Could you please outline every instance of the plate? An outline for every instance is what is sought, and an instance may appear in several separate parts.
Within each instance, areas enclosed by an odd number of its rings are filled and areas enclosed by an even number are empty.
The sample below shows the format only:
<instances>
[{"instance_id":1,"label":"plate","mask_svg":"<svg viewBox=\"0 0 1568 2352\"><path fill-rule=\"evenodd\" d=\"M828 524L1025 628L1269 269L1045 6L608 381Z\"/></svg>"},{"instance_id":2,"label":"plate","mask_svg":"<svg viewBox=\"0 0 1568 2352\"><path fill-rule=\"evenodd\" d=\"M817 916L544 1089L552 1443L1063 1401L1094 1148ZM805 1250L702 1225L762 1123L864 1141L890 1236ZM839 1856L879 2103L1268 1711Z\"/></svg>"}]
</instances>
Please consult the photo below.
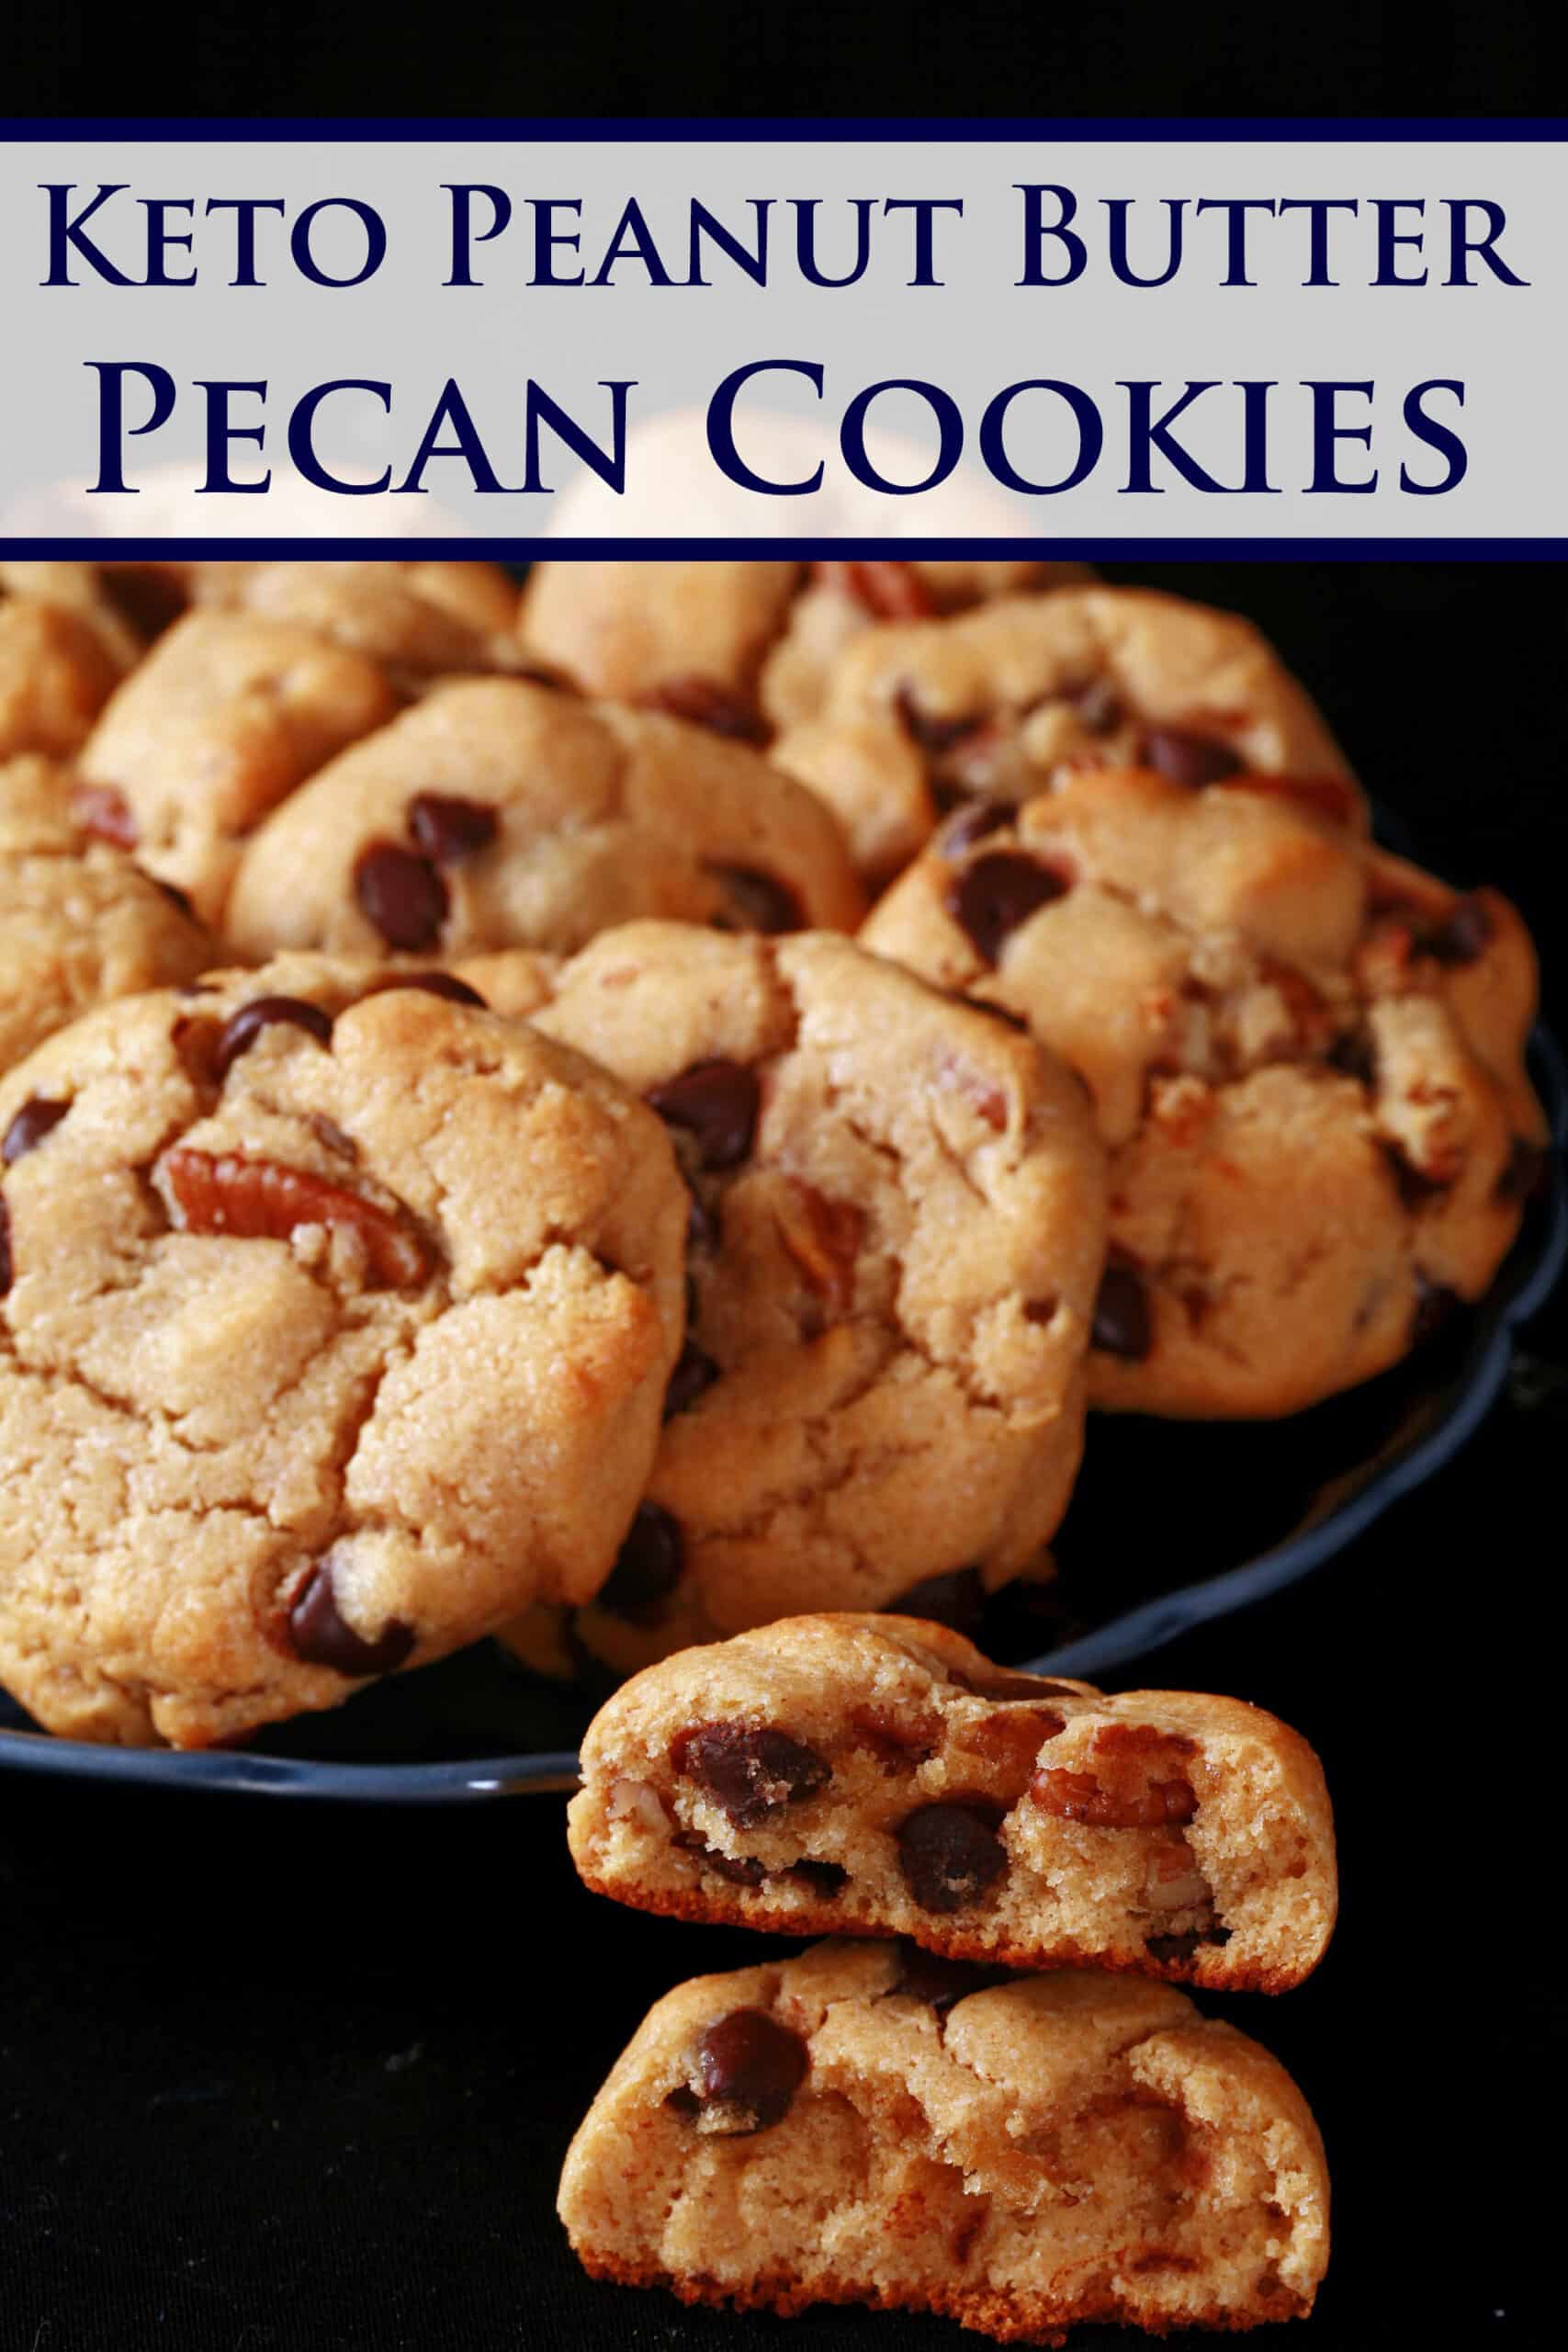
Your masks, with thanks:
<instances>
[{"instance_id":1,"label":"plate","mask_svg":"<svg viewBox=\"0 0 1568 2352\"><path fill-rule=\"evenodd\" d=\"M1011 1588L983 1603L963 1578L947 1578L944 1612L1003 1663L1097 1679L1190 1630L1299 1580L1343 1550L1404 1494L1431 1476L1475 1432L1508 1374L1517 1329L1540 1307L1568 1259L1568 1067L1553 1036L1539 1026L1531 1041L1531 1071L1555 1140L1546 1179L1493 1289L1475 1306L1458 1310L1410 1359L1375 1380L1280 1423L1205 1424L1097 1416L1071 1508L1055 1547L1058 1574L1050 1585ZM490 1643L438 1664L370 1687L338 1709L271 1728L244 1750L183 1754L64 1741L42 1733L0 1691L0 1769L101 1781L333 1801L436 1804L570 1790L576 1783L575 1747L597 1699L536 1680Z\"/></svg>"}]
</instances>

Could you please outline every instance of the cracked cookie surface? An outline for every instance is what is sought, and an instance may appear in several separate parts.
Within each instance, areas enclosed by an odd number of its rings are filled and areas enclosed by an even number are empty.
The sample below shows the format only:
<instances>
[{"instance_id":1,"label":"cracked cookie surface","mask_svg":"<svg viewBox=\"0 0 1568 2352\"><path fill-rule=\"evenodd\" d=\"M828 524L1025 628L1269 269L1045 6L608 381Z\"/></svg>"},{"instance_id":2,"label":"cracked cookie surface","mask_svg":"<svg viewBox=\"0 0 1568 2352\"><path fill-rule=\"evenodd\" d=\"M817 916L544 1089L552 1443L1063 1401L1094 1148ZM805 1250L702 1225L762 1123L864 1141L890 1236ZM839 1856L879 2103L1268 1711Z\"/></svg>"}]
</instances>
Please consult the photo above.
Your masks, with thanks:
<instances>
[{"instance_id":1,"label":"cracked cookie surface","mask_svg":"<svg viewBox=\"0 0 1568 2352\"><path fill-rule=\"evenodd\" d=\"M525 649L561 669L589 693L664 706L743 739L764 742L773 730L816 716L829 666L844 645L877 622L958 611L998 595L1083 578L1084 567L1019 560L996 561L886 560L812 563L738 561L539 563L525 591L519 626Z\"/></svg>"},{"instance_id":2,"label":"cracked cookie surface","mask_svg":"<svg viewBox=\"0 0 1568 2352\"><path fill-rule=\"evenodd\" d=\"M1517 1232L1546 1133L1523 1062L1535 1001L1535 957L1517 915L1495 892L1459 893L1289 800L1225 782L1196 791L1149 773L1079 770L1017 809L988 801L960 811L873 912L862 942L937 982L1012 1012L1087 1080L1111 1155L1111 1254L1090 1361L1091 1403L1192 1416L1280 1416L1368 1378L1401 1358L1446 1306L1484 1292Z\"/></svg>"},{"instance_id":3,"label":"cracked cookie surface","mask_svg":"<svg viewBox=\"0 0 1568 2352\"><path fill-rule=\"evenodd\" d=\"M174 623L113 695L80 753L82 821L117 846L135 851L147 870L186 891L204 921L220 922L245 840L274 807L344 745L392 718L400 701L380 667L305 628L237 614L194 613Z\"/></svg>"},{"instance_id":4,"label":"cracked cookie surface","mask_svg":"<svg viewBox=\"0 0 1568 2352\"><path fill-rule=\"evenodd\" d=\"M1333 1927L1337 1898L1332 1822L1321 1770L1309 1746L1276 1718L1234 1700L1161 1690L1107 1697L1089 1686L1001 1669L948 1628L906 1617L835 1614L795 1618L670 1658L642 1671L605 1703L582 1742L583 1788L569 1807L569 1839L579 1873L593 1889L640 1908L787 1933L904 1934L934 1953L1032 1968L1088 1964L1231 1989L1288 1990L1317 1964Z\"/></svg>"},{"instance_id":5,"label":"cracked cookie surface","mask_svg":"<svg viewBox=\"0 0 1568 2352\"><path fill-rule=\"evenodd\" d=\"M567 2154L558 2207L576 2254L594 2276L671 2290L683 2301L797 2312L817 2301L936 2311L1002 2341L1065 2342L1058 2329L1089 2320L1122 2321L1159 2333L1193 2324L1236 2329L1309 2312L1328 2256L1328 2183L1321 2141L1303 2096L1274 2059L1226 2023L1203 2018L1174 1988L1074 1971L996 1983L985 1972L886 1945L825 1943L788 1960L680 1984L653 2008L606 2080Z\"/></svg>"},{"instance_id":6,"label":"cracked cookie surface","mask_svg":"<svg viewBox=\"0 0 1568 2352\"><path fill-rule=\"evenodd\" d=\"M496 679L443 685L390 725L333 762L278 810L249 846L229 911L229 934L243 954L294 945L361 955L398 950L449 957L513 945L570 952L610 925L646 913L778 932L811 924L851 929L863 906L836 821L809 792L747 750L672 718L587 703L532 682Z\"/></svg>"},{"instance_id":7,"label":"cracked cookie surface","mask_svg":"<svg viewBox=\"0 0 1568 2352\"><path fill-rule=\"evenodd\" d=\"M511 660L519 592L496 565L482 561L292 561L265 560L248 561L203 561L146 568L164 579L169 594L199 610L246 614L255 619L300 627L385 666L394 677L412 685L437 674L494 670Z\"/></svg>"},{"instance_id":8,"label":"cracked cookie surface","mask_svg":"<svg viewBox=\"0 0 1568 2352\"><path fill-rule=\"evenodd\" d=\"M212 940L169 890L141 871L129 856L81 834L71 815L71 772L30 755L0 764L0 1073L8 1069L59 1028L101 1001L195 978L213 958Z\"/></svg>"},{"instance_id":9,"label":"cracked cookie surface","mask_svg":"<svg viewBox=\"0 0 1568 2352\"><path fill-rule=\"evenodd\" d=\"M617 1573L573 1629L591 1653L623 1669L696 1640L816 1607L884 1607L929 1577L973 1567L993 1587L1027 1570L1065 1510L1081 1451L1083 1363L1103 1246L1103 1161L1079 1084L1006 1023L932 991L846 941L818 933L778 942L647 922L607 933L562 968L528 958L481 959L462 967L491 1002L598 1058L668 1120L693 1193L688 1342L671 1385L660 1454ZM525 1655L545 1655L521 1628Z\"/></svg>"},{"instance_id":10,"label":"cracked cookie surface","mask_svg":"<svg viewBox=\"0 0 1568 2352\"><path fill-rule=\"evenodd\" d=\"M1008 597L955 618L883 628L851 644L830 670L819 718L780 737L773 755L838 809L862 871L874 885L891 878L920 848L943 813L975 796L1021 802L1074 767L1145 764L1196 788L1227 778L1287 779L1316 807L1348 823L1361 822L1362 799L1343 757L1309 698L1257 630L1239 617L1153 591L1092 586L1039 597Z\"/></svg>"},{"instance_id":11,"label":"cracked cookie surface","mask_svg":"<svg viewBox=\"0 0 1568 2352\"><path fill-rule=\"evenodd\" d=\"M204 1746L344 1698L367 1676L424 1662L494 1630L532 1600L583 1600L609 1570L648 1473L682 1318L681 1257L687 1202L661 1123L605 1075L559 1045L394 975L358 973L304 957L104 1007L61 1032L0 1082L0 1433L8 1472L0 1516L0 1679L46 1727L86 1740Z\"/></svg>"}]
</instances>

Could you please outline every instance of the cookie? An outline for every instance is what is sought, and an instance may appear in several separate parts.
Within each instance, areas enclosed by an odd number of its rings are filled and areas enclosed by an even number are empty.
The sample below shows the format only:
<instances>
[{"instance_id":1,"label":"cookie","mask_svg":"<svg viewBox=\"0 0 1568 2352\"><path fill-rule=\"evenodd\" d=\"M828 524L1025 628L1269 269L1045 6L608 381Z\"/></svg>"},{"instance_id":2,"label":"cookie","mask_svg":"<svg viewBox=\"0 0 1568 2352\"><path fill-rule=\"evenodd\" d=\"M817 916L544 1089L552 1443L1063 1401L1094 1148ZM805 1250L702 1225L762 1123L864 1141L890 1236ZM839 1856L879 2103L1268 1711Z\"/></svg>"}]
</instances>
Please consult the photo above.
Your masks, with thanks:
<instances>
[{"instance_id":1,"label":"cookie","mask_svg":"<svg viewBox=\"0 0 1568 2352\"><path fill-rule=\"evenodd\" d=\"M669 562L545 562L536 566L525 592L519 627L526 651L558 667L591 694L665 707L740 739L762 743L773 730L816 715L827 666L843 645L875 622L959 610L1000 594L1083 577L1083 567L1018 560L1001 562L894 560L815 563L696 560Z\"/></svg>"},{"instance_id":2,"label":"cookie","mask_svg":"<svg viewBox=\"0 0 1568 2352\"><path fill-rule=\"evenodd\" d=\"M134 849L146 869L186 892L203 921L220 922L244 841L273 807L344 745L393 718L400 700L380 667L305 628L237 615L195 613L175 623L113 695L79 754L84 785L79 805L85 823L118 847Z\"/></svg>"},{"instance_id":3,"label":"cookie","mask_svg":"<svg viewBox=\"0 0 1568 2352\"><path fill-rule=\"evenodd\" d=\"M1276 2060L1228 2024L1201 2017L1174 1988L1077 1971L997 1982L993 1973L895 1946L829 1942L786 1960L682 1984L656 2005L611 2073L570 2146L558 2207L578 2259L597 2278L670 2290L683 2301L795 2312L816 2302L936 2312L999 2340L1063 2343L1065 2326L1116 2320L1159 2333L1197 2324L1234 2330L1308 2313L1327 2263L1329 2189L1321 2142L1305 2101Z\"/></svg>"},{"instance_id":4,"label":"cookie","mask_svg":"<svg viewBox=\"0 0 1568 2352\"><path fill-rule=\"evenodd\" d=\"M435 674L492 670L513 660L519 592L496 565L480 561L263 561L202 562L177 567L184 593L198 609L244 613L254 618L302 627L383 665L400 682L411 685Z\"/></svg>"},{"instance_id":5,"label":"cookie","mask_svg":"<svg viewBox=\"0 0 1568 2352\"><path fill-rule=\"evenodd\" d=\"M204 1747L344 1699L370 1677L425 1662L492 1632L533 1600L583 1600L608 1573L650 1468L669 1374L681 1342L684 1195L663 1125L604 1074L556 1043L420 985L296 959L103 1007L57 1035L0 1081L0 1446L8 1468L0 1507L0 1679L46 1728L85 1740Z\"/></svg>"},{"instance_id":6,"label":"cookie","mask_svg":"<svg viewBox=\"0 0 1568 2352\"><path fill-rule=\"evenodd\" d=\"M71 818L71 773L40 758L26 757L0 766L0 1071L6 1070L58 1029L103 1001L193 978L214 958L211 938L173 893L141 871L126 854L83 836Z\"/></svg>"},{"instance_id":7,"label":"cookie","mask_svg":"<svg viewBox=\"0 0 1568 2352\"><path fill-rule=\"evenodd\" d=\"M82 562L8 560L0 561L0 595L39 600L73 615L96 637L115 674L120 674L142 657L148 639L117 596L112 569Z\"/></svg>"},{"instance_id":8,"label":"cookie","mask_svg":"<svg viewBox=\"0 0 1568 2352\"><path fill-rule=\"evenodd\" d=\"M1048 597L1006 598L958 617L881 628L851 644L829 671L819 718L780 737L773 755L839 810L863 872L877 886L896 874L926 842L942 812L974 797L1027 799L1064 771L1086 764L1145 764L1192 788L1247 774L1291 781L1313 805L1349 824L1361 822L1362 800L1344 759L1310 700L1256 629L1237 617L1153 591L1096 587L1069 588Z\"/></svg>"},{"instance_id":9,"label":"cookie","mask_svg":"<svg viewBox=\"0 0 1568 2352\"><path fill-rule=\"evenodd\" d=\"M1149 773L1079 770L1017 809L987 801L961 811L873 912L862 940L932 980L1015 1014L1085 1079L1111 1154L1111 1250L1090 1363L1090 1401L1105 1407L1186 1416L1281 1416L1369 1378L1396 1362L1453 1302L1485 1291L1517 1232L1546 1133L1523 1063L1535 1000L1534 955L1517 915L1494 892L1462 896L1292 801L1227 782L1198 793Z\"/></svg>"},{"instance_id":10,"label":"cookie","mask_svg":"<svg viewBox=\"0 0 1568 2352\"><path fill-rule=\"evenodd\" d=\"M991 1588L1028 1571L1065 1510L1081 1453L1083 1364L1103 1248L1103 1162L1079 1085L1007 1023L936 993L843 940L818 933L778 942L645 922L608 933L563 968L465 965L491 1001L597 1058L667 1119L693 1190L688 1343L671 1386L660 1453L615 1577L572 1627L574 1639L615 1668L810 1608L885 1608L930 1577L971 1568ZM536 1629L518 1629L525 1656L546 1665Z\"/></svg>"},{"instance_id":11,"label":"cookie","mask_svg":"<svg viewBox=\"0 0 1568 2352\"><path fill-rule=\"evenodd\" d=\"M1088 1686L999 1669L957 1633L905 1616L806 1615L671 1657L637 1675L601 1711L582 1744L583 1789L569 1808L570 1844L580 1875L596 1891L643 1909L791 1933L905 1934L931 1952L1032 1969L1086 1964L1229 1989L1288 1990L1317 1965L1333 1928L1337 1899L1333 1827L1321 1767L1307 1743L1270 1715L1232 1699L1155 1690L1108 1697Z\"/></svg>"},{"instance_id":12,"label":"cookie","mask_svg":"<svg viewBox=\"0 0 1568 2352\"><path fill-rule=\"evenodd\" d=\"M121 675L123 667L105 644L93 622L64 599L17 588L17 577L42 569L37 566L0 566L0 763L28 752L66 759L79 749Z\"/></svg>"},{"instance_id":13,"label":"cookie","mask_svg":"<svg viewBox=\"0 0 1568 2352\"><path fill-rule=\"evenodd\" d=\"M513 945L571 952L608 926L643 913L782 931L807 924L852 929L863 903L835 821L812 795L747 750L671 718L598 706L524 680L474 680L438 687L397 720L333 762L272 817L248 847L228 914L230 935L243 955L298 945L354 954L399 951L448 957Z\"/></svg>"}]
</instances>

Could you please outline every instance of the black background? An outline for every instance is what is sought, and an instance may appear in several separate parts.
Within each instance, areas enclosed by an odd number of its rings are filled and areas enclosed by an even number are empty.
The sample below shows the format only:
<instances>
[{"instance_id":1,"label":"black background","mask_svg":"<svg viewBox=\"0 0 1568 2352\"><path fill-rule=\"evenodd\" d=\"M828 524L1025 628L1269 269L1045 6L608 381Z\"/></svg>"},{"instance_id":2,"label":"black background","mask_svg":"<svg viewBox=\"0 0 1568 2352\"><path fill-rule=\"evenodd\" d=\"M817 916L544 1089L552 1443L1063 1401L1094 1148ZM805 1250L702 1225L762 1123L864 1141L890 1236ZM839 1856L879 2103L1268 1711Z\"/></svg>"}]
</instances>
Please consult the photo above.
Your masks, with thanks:
<instances>
[{"instance_id":1,"label":"black background","mask_svg":"<svg viewBox=\"0 0 1568 2352\"><path fill-rule=\"evenodd\" d=\"M582 1894L568 1871L558 1800L518 1799L457 1814L351 1810L85 1790L0 1781L0 2352L382 2352L619 2346L935 2352L964 2340L949 2326L846 2313L741 2324L581 2280L550 2212L564 2143L616 2050L653 1997L680 1976L754 1958L758 1940L637 1918ZM1568 1441L1568 1303L1541 1317L1506 1402L1444 1476L1305 1587L1161 1652L1148 1679L1244 1693L1296 1722L1322 1749L1340 1812L1344 1924L1319 1974L1289 1999L1226 2005L1292 2066L1321 2117L1336 2178L1336 2256L1315 2318L1285 2340L1337 2347L1555 2344L1556 2192L1562 2013L1552 1917L1560 1767L1543 1674L1560 1627L1559 1454ZM840 6L409 15L276 4L193 12L0 14L0 90L26 114L628 113L1019 114L1536 113L1555 101L1553 10L1503 6L1334 9L966 6L889 19ZM1461 884L1492 879L1519 899L1541 943L1557 1023L1568 1023L1568 959L1556 936L1564 852L1565 575L1540 566L1145 566L1139 575L1248 611L1273 633L1323 702L1372 789L1419 829L1432 861ZM1181 1497L1179 1540L1201 1540L1201 1499Z\"/></svg>"}]
</instances>

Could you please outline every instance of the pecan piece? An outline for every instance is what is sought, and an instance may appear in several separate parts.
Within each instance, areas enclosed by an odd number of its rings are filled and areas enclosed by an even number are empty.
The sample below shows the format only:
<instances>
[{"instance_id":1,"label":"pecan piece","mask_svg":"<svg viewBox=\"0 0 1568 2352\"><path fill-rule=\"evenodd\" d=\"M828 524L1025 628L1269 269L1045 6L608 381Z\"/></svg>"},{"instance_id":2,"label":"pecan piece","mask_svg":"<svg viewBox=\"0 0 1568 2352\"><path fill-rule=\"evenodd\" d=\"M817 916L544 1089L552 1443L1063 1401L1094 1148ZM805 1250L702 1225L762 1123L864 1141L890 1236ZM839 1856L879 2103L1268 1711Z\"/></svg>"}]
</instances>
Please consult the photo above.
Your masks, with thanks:
<instances>
[{"instance_id":1,"label":"pecan piece","mask_svg":"<svg viewBox=\"0 0 1568 2352\"><path fill-rule=\"evenodd\" d=\"M936 607L926 585L909 562L897 560L819 561L813 565L815 579L854 602L873 618L882 620L919 619L931 616Z\"/></svg>"},{"instance_id":2,"label":"pecan piece","mask_svg":"<svg viewBox=\"0 0 1568 2352\"><path fill-rule=\"evenodd\" d=\"M390 1287L410 1287L423 1282L432 1271L433 1254L418 1233L386 1209L313 1173L231 1152L217 1156L181 1146L167 1152L162 1165L186 1232L287 1239L299 1226L324 1225L346 1227L360 1238L373 1281Z\"/></svg>"},{"instance_id":3,"label":"pecan piece","mask_svg":"<svg viewBox=\"0 0 1568 2352\"><path fill-rule=\"evenodd\" d=\"M1032 1778L1029 1793L1039 1806L1058 1817L1093 1826L1114 1828L1146 1828L1186 1823L1195 1815L1199 1802L1190 1781L1174 1767L1195 1752L1193 1742L1180 1736L1163 1734L1151 1725L1111 1724L1096 1733L1091 1747L1097 1770L1042 1769Z\"/></svg>"},{"instance_id":4,"label":"pecan piece","mask_svg":"<svg viewBox=\"0 0 1568 2352\"><path fill-rule=\"evenodd\" d=\"M829 1314L840 1319L852 1306L857 1260L866 1224L862 1211L851 1203L830 1199L799 1180L790 1178L773 1212L784 1246L810 1289L822 1300Z\"/></svg>"}]
</instances>

